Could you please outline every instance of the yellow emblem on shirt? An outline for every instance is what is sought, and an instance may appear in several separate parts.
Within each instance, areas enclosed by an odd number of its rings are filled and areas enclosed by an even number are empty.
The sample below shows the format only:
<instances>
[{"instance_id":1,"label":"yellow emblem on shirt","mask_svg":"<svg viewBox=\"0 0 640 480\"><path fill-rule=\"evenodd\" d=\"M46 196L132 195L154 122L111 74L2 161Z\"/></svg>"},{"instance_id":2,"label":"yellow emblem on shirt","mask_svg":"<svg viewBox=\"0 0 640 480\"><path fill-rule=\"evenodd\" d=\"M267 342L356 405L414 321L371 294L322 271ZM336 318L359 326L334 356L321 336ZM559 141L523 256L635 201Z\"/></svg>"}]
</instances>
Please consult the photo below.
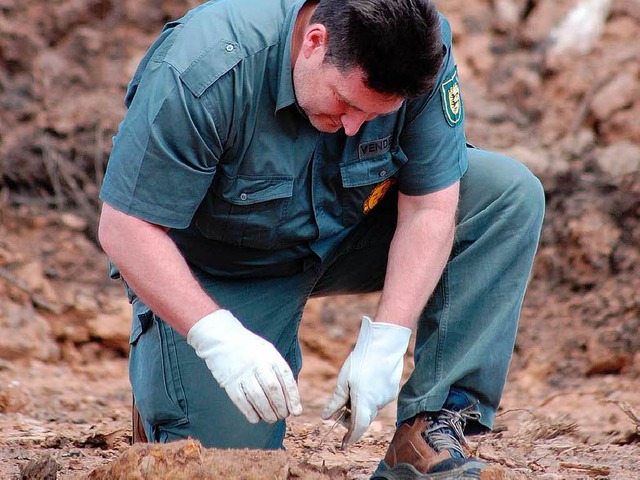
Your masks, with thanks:
<instances>
[{"instance_id":1,"label":"yellow emblem on shirt","mask_svg":"<svg viewBox=\"0 0 640 480\"><path fill-rule=\"evenodd\" d=\"M443 82L440 88L443 111L448 124L453 127L461 123L463 116L463 107L460 88L456 69L451 76Z\"/></svg>"},{"instance_id":2,"label":"yellow emblem on shirt","mask_svg":"<svg viewBox=\"0 0 640 480\"><path fill-rule=\"evenodd\" d=\"M394 182L394 179L390 178L377 185L371 192L365 201L363 205L363 212L367 214L379 203L386 194L389 189Z\"/></svg>"}]
</instances>

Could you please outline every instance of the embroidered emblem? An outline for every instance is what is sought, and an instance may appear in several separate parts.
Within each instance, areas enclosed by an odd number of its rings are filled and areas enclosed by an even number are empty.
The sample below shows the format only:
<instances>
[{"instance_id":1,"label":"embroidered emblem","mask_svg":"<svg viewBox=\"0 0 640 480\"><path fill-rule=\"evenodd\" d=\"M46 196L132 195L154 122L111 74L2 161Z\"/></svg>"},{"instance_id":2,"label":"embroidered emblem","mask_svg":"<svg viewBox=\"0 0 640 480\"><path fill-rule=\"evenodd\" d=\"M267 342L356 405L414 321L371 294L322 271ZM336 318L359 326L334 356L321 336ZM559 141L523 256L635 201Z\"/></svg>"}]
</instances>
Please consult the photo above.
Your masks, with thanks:
<instances>
[{"instance_id":1,"label":"embroidered emblem","mask_svg":"<svg viewBox=\"0 0 640 480\"><path fill-rule=\"evenodd\" d=\"M389 152L391 145L391 136L359 144L358 152L358 156L360 160L371 158Z\"/></svg>"},{"instance_id":2,"label":"embroidered emblem","mask_svg":"<svg viewBox=\"0 0 640 480\"><path fill-rule=\"evenodd\" d=\"M460 123L463 117L463 107L459 84L457 70L455 70L450 78L444 81L440 87L444 114L446 120L449 125L453 127Z\"/></svg>"},{"instance_id":3,"label":"embroidered emblem","mask_svg":"<svg viewBox=\"0 0 640 480\"><path fill-rule=\"evenodd\" d=\"M395 183L395 179L390 178L377 185L371 192L365 201L363 205L363 212L367 214L379 203L386 194L390 187Z\"/></svg>"}]
</instances>

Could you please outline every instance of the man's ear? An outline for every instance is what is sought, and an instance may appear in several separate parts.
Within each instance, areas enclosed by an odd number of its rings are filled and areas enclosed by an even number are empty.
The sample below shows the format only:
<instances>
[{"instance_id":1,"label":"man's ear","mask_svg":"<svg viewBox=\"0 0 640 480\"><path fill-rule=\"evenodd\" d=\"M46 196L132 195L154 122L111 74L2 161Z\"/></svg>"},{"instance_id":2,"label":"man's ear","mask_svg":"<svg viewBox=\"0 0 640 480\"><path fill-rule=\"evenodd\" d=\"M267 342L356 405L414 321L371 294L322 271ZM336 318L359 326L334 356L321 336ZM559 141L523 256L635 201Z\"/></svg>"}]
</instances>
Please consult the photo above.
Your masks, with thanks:
<instances>
[{"instance_id":1,"label":"man's ear","mask_svg":"<svg viewBox=\"0 0 640 480\"><path fill-rule=\"evenodd\" d=\"M320 53L324 54L328 37L328 32L325 26L319 23L310 24L305 31L302 47L302 52L307 58L316 53Z\"/></svg>"}]
</instances>

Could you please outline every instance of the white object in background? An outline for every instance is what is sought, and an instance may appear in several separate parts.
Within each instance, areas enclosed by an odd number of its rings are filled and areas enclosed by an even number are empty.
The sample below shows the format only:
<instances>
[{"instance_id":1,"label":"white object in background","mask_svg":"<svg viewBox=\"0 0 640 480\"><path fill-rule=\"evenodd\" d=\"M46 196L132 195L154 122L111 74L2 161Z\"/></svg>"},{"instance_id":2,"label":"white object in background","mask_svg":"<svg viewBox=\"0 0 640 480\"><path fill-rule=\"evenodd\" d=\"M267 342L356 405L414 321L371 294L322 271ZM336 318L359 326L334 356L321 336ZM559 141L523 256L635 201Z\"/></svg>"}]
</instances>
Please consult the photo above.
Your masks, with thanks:
<instances>
[{"instance_id":1,"label":"white object in background","mask_svg":"<svg viewBox=\"0 0 640 480\"><path fill-rule=\"evenodd\" d=\"M602 35L611 7L611 0L580 0L551 32L549 38L551 45L547 53L552 56L558 56L569 53L580 54L586 54L590 52Z\"/></svg>"},{"instance_id":2,"label":"white object in background","mask_svg":"<svg viewBox=\"0 0 640 480\"><path fill-rule=\"evenodd\" d=\"M507 25L512 26L517 25L521 19L523 9L522 2L518 0L493 0L493 9L495 14L499 20Z\"/></svg>"}]
</instances>

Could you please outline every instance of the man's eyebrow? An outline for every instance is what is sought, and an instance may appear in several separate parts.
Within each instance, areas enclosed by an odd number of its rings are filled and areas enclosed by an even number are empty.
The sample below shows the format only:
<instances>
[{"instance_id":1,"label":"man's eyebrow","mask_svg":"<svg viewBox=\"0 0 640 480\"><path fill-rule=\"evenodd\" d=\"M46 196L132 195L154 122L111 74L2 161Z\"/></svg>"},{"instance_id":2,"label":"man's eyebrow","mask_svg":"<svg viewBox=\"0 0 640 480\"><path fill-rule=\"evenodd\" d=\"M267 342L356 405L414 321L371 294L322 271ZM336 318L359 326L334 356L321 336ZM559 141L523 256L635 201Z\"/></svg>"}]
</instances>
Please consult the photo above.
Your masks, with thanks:
<instances>
[{"instance_id":1,"label":"man's eyebrow","mask_svg":"<svg viewBox=\"0 0 640 480\"><path fill-rule=\"evenodd\" d=\"M397 107L392 110L384 112L367 112L361 109L353 104L348 100L335 88L334 91L339 100L347 105L351 108L359 112L367 114L371 113L382 116L391 114L398 111L401 107L404 101L402 100Z\"/></svg>"},{"instance_id":2,"label":"man's eyebrow","mask_svg":"<svg viewBox=\"0 0 640 480\"><path fill-rule=\"evenodd\" d=\"M365 112L356 106L351 103L342 95L338 92L336 90L336 93L340 101L346 104L350 107L360 112L365 113Z\"/></svg>"}]
</instances>

